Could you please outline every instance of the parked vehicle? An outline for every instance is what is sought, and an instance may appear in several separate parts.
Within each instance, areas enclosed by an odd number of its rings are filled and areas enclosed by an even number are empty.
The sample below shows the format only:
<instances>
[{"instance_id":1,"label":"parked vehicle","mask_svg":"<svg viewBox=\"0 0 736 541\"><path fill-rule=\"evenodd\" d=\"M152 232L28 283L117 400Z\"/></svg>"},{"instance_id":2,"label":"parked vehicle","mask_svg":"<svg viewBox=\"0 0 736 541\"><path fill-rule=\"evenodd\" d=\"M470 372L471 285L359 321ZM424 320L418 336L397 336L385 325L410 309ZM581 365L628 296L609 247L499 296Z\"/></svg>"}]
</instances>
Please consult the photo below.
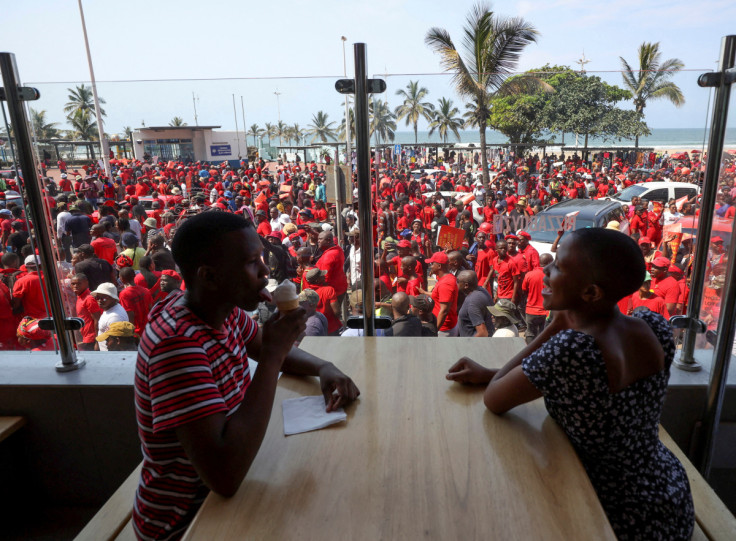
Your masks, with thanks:
<instances>
[{"instance_id":1,"label":"parked vehicle","mask_svg":"<svg viewBox=\"0 0 736 541\"><path fill-rule=\"evenodd\" d=\"M690 198L700 193L700 188L698 185L685 182L665 181L659 181L655 182L648 182L631 185L610 198L625 203L629 203L633 197L638 197L652 201L656 201L665 204L671 199L679 199L685 196Z\"/></svg>"},{"instance_id":2,"label":"parked vehicle","mask_svg":"<svg viewBox=\"0 0 736 541\"><path fill-rule=\"evenodd\" d=\"M628 235L629 230L629 224L623 212L621 202L610 200L570 199L551 206L534 216L523 229L531 235L530 243L540 254L551 253L551 247L559 231L563 229L563 219L572 213L578 212L575 218L574 230L590 227L604 227L611 221L619 222L619 230Z\"/></svg>"}]
</instances>

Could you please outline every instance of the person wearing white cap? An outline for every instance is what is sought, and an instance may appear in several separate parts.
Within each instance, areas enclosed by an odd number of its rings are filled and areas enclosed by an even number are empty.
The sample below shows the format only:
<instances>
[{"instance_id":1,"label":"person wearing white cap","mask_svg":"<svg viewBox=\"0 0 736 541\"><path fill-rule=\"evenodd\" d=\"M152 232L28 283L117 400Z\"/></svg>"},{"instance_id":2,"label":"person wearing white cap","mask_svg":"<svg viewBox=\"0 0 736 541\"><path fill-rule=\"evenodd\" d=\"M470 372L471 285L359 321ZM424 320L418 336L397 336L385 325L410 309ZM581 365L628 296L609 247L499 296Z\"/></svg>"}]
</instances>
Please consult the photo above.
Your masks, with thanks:
<instances>
[{"instance_id":1,"label":"person wearing white cap","mask_svg":"<svg viewBox=\"0 0 736 541\"><path fill-rule=\"evenodd\" d=\"M124 308L120 304L116 286L108 281L99 285L91 294L97 301L103 312L98 321L98 336L107 332L112 323L121 321L128 322L129 320L127 313ZM105 341L98 341L97 345L100 351L107 351L107 345Z\"/></svg>"}]
</instances>

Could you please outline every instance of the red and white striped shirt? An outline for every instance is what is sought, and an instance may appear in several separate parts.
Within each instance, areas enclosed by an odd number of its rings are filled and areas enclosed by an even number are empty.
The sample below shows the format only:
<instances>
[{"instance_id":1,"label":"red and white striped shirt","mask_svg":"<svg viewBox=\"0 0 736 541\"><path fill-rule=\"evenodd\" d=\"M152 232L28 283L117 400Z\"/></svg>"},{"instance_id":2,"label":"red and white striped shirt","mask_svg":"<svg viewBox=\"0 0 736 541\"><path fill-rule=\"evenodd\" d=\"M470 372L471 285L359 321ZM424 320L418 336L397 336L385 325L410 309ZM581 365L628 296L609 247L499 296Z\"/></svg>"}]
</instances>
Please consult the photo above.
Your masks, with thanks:
<instances>
[{"instance_id":1,"label":"red and white striped shirt","mask_svg":"<svg viewBox=\"0 0 736 541\"><path fill-rule=\"evenodd\" d=\"M185 306L183 292L174 292L164 301L154 306L140 343L135 376L135 398L138 429L144 461L133 511L133 523L138 539L179 539L209 491L200 478L176 436L175 429L190 422L222 412L229 416L237 410L250 383L246 346L257 333L257 324L238 307L228 316L221 331L211 328Z\"/></svg>"}]
</instances>

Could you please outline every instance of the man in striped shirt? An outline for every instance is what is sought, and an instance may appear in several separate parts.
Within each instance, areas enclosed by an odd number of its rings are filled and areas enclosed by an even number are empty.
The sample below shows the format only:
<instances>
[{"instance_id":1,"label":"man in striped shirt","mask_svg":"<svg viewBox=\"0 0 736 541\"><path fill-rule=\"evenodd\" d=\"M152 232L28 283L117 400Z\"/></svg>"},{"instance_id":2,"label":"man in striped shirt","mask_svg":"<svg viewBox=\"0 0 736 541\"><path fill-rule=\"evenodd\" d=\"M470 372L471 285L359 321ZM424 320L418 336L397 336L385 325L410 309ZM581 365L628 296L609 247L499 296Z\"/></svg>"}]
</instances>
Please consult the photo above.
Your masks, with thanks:
<instances>
[{"instance_id":1,"label":"man in striped shirt","mask_svg":"<svg viewBox=\"0 0 736 541\"><path fill-rule=\"evenodd\" d=\"M210 489L225 497L235 494L259 449L270 418L279 371L319 377L328 412L354 400L360 394L353 382L333 365L291 346L305 328L305 311L301 308L266 322L261 331L243 310L254 310L260 301L267 298L268 268L263 262L261 242L252 223L237 215L220 212L206 212L184 221L171 244L174 258L187 285L187 293L175 292L153 308L140 344L135 377L136 411L144 461L133 510L133 525L138 539L180 539ZM259 360L259 369L251 381L247 357Z\"/></svg>"}]
</instances>

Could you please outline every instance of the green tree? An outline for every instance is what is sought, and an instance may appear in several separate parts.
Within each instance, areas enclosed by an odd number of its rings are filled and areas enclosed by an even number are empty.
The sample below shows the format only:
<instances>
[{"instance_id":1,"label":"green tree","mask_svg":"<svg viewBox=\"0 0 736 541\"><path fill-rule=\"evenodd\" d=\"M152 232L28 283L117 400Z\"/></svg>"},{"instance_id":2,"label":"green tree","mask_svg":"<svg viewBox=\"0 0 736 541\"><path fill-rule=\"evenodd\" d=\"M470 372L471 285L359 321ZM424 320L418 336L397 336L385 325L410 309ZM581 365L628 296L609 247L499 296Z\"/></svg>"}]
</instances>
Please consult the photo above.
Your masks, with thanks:
<instances>
[{"instance_id":1,"label":"green tree","mask_svg":"<svg viewBox=\"0 0 736 541\"><path fill-rule=\"evenodd\" d=\"M33 129L34 136L37 140L48 139L54 139L59 137L59 131L56 127L58 123L54 122L48 122L46 119L46 111L44 110L40 111L30 108L31 116L31 122Z\"/></svg>"},{"instance_id":2,"label":"green tree","mask_svg":"<svg viewBox=\"0 0 736 541\"><path fill-rule=\"evenodd\" d=\"M279 144L281 147L282 143L282 138L286 131L287 126L283 121L279 121L277 125L275 127L275 133L279 138Z\"/></svg>"},{"instance_id":3,"label":"green tree","mask_svg":"<svg viewBox=\"0 0 736 541\"><path fill-rule=\"evenodd\" d=\"M123 128L123 132L125 136L125 138L130 139L132 138L133 130L130 126L126 126Z\"/></svg>"},{"instance_id":4,"label":"green tree","mask_svg":"<svg viewBox=\"0 0 736 541\"><path fill-rule=\"evenodd\" d=\"M291 135L296 142L296 145L299 146L301 142L305 135L305 130L300 127L297 122L290 127L290 131Z\"/></svg>"},{"instance_id":5,"label":"green tree","mask_svg":"<svg viewBox=\"0 0 736 541\"><path fill-rule=\"evenodd\" d=\"M77 140L88 141L96 140L98 137L98 131L97 124L88 110L87 111L80 109L75 112L69 121L72 128L71 133L73 138ZM93 144L87 147L87 155L89 159L95 159Z\"/></svg>"},{"instance_id":6,"label":"green tree","mask_svg":"<svg viewBox=\"0 0 736 541\"><path fill-rule=\"evenodd\" d=\"M675 83L670 80L674 74L678 72L684 67L684 63L676 58L669 59L662 61L658 43L650 43L644 42L639 46L638 53L639 70L634 70L624 58L620 57L624 87L632 93L635 111L642 116L648 100L667 99L677 107L683 105L685 100L681 90ZM635 143L638 148L639 134L635 135Z\"/></svg>"},{"instance_id":7,"label":"green tree","mask_svg":"<svg viewBox=\"0 0 736 541\"><path fill-rule=\"evenodd\" d=\"M395 114L391 112L387 102L377 100L374 106L374 100L369 100L369 126L370 136L376 135L380 144L382 142L394 140L396 127Z\"/></svg>"},{"instance_id":8,"label":"green tree","mask_svg":"<svg viewBox=\"0 0 736 541\"><path fill-rule=\"evenodd\" d=\"M634 138L637 133L648 134L649 130L638 112L619 108L618 103L632 98L630 91L606 83L596 76L588 76L564 67L555 67L548 71L547 81L556 91L546 102L542 112L544 126L552 132L567 132L585 136L585 148L587 149L589 137L593 136L608 140L627 138ZM542 71L550 68L544 67Z\"/></svg>"},{"instance_id":9,"label":"green tree","mask_svg":"<svg viewBox=\"0 0 736 541\"><path fill-rule=\"evenodd\" d=\"M267 138L269 148L271 145L271 138L276 136L276 129L274 125L269 123L265 123L265 135Z\"/></svg>"},{"instance_id":10,"label":"green tree","mask_svg":"<svg viewBox=\"0 0 736 541\"><path fill-rule=\"evenodd\" d=\"M253 124L247 131L247 135L253 136L253 146L257 146L256 143L256 139L257 137L261 137L265 134L265 130L261 129L257 124Z\"/></svg>"},{"instance_id":11,"label":"green tree","mask_svg":"<svg viewBox=\"0 0 736 541\"><path fill-rule=\"evenodd\" d=\"M437 130L444 143L447 143L449 133L452 132L459 142L461 140L459 131L464 125L463 119L459 116L460 112L458 108L454 107L452 100L447 99L443 97L438 101L438 107L434 109L431 122L429 124L429 133L430 137Z\"/></svg>"},{"instance_id":12,"label":"green tree","mask_svg":"<svg viewBox=\"0 0 736 541\"><path fill-rule=\"evenodd\" d=\"M530 91L534 89L549 88L539 79L532 76L509 78L513 72L525 47L537 40L538 32L532 25L521 18L506 18L495 15L487 4L481 2L475 5L468 14L464 28L463 46L465 55L461 55L447 31L437 27L431 28L425 38L425 43L441 56L441 64L445 70L454 73L453 82L457 91L467 102L472 109L473 119L470 124L478 128L480 136L483 182L486 187L489 182L487 157L486 130L490 113L490 100L495 95L506 95Z\"/></svg>"},{"instance_id":13,"label":"green tree","mask_svg":"<svg viewBox=\"0 0 736 541\"><path fill-rule=\"evenodd\" d=\"M524 144L531 144L539 141L545 128L541 112L545 104L545 95L533 94L517 94L506 96L497 96L492 99L489 120L489 126L507 136L511 143Z\"/></svg>"},{"instance_id":14,"label":"green tree","mask_svg":"<svg viewBox=\"0 0 736 541\"><path fill-rule=\"evenodd\" d=\"M71 121L72 117L79 111L87 113L96 118L92 88L82 84L73 89L69 88L68 101L64 107L64 112L67 113L67 118ZM100 112L102 116L106 116L105 110L100 107ZM106 103L103 98L99 98L100 105Z\"/></svg>"},{"instance_id":15,"label":"green tree","mask_svg":"<svg viewBox=\"0 0 736 541\"><path fill-rule=\"evenodd\" d=\"M187 124L181 117L177 116L176 116L172 118L173 119L169 122L169 126L174 127L179 127L186 126Z\"/></svg>"},{"instance_id":16,"label":"green tree","mask_svg":"<svg viewBox=\"0 0 736 541\"><path fill-rule=\"evenodd\" d=\"M328 122L328 115L322 111L319 111L313 115L311 124L308 125L307 134L312 136L311 142L314 143L314 141L318 139L322 142L328 142L328 138L334 140L336 136L335 129L332 127L335 122Z\"/></svg>"},{"instance_id":17,"label":"green tree","mask_svg":"<svg viewBox=\"0 0 736 541\"><path fill-rule=\"evenodd\" d=\"M350 137L351 141L355 141L356 137L355 114L352 105L350 96L348 96L349 104L348 112L349 120ZM338 140L342 141L346 141L346 120L344 116L341 120L340 126L338 127L337 134Z\"/></svg>"},{"instance_id":18,"label":"green tree","mask_svg":"<svg viewBox=\"0 0 736 541\"><path fill-rule=\"evenodd\" d=\"M395 115L397 120L405 119L405 125L412 125L415 136L415 143L418 142L418 120L423 117L428 121L432 121L432 116L434 109L434 105L428 101L424 102L422 101L428 94L428 90L423 87L419 87L419 81L410 81L405 89L398 89L395 94L404 98L403 103L395 109Z\"/></svg>"}]
</instances>

